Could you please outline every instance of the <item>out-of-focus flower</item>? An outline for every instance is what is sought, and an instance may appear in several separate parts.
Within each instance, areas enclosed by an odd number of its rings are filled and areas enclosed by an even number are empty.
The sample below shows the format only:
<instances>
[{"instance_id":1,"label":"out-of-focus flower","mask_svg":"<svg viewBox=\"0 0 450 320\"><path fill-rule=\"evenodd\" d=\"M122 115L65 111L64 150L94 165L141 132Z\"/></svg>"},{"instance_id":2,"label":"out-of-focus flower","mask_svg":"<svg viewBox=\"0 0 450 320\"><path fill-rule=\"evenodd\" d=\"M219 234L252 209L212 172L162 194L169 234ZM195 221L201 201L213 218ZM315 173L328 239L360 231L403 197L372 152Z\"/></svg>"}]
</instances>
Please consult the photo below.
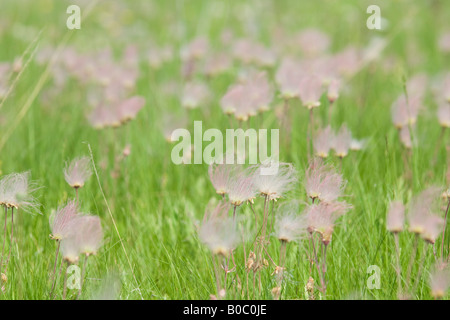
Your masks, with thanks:
<instances>
[{"instance_id":1,"label":"out-of-focus flower","mask_svg":"<svg viewBox=\"0 0 450 320\"><path fill-rule=\"evenodd\" d=\"M449 32L442 34L439 39L438 45L440 50L445 53L450 53L450 32Z\"/></svg>"},{"instance_id":2,"label":"out-of-focus flower","mask_svg":"<svg viewBox=\"0 0 450 320\"><path fill-rule=\"evenodd\" d=\"M329 36L320 30L312 28L308 28L301 31L295 36L293 42L298 44L303 54L308 57L313 57L322 54L327 51L329 47L331 42Z\"/></svg>"},{"instance_id":3,"label":"out-of-focus flower","mask_svg":"<svg viewBox=\"0 0 450 320\"><path fill-rule=\"evenodd\" d=\"M334 78L331 80L330 81L328 86L327 97L330 103L333 103L339 96L339 92L341 84L341 83L340 79Z\"/></svg>"},{"instance_id":4,"label":"out-of-focus flower","mask_svg":"<svg viewBox=\"0 0 450 320\"><path fill-rule=\"evenodd\" d=\"M412 142L410 128L407 126L403 126L400 130L400 139L403 144L407 149L411 149L412 147Z\"/></svg>"},{"instance_id":5,"label":"out-of-focus flower","mask_svg":"<svg viewBox=\"0 0 450 320\"><path fill-rule=\"evenodd\" d=\"M409 231L418 234L424 234L430 222L428 219L433 212L436 208L437 202L440 196L441 192L440 188L433 186L426 189L412 199L409 208L408 220L409 222Z\"/></svg>"},{"instance_id":6,"label":"out-of-focus flower","mask_svg":"<svg viewBox=\"0 0 450 320\"><path fill-rule=\"evenodd\" d=\"M76 202L74 200L70 200L65 206L58 207L56 211L51 213L49 221L52 233L50 238L57 240L61 240L67 237L69 232L68 227L70 225L70 221L76 217L77 217L78 209Z\"/></svg>"},{"instance_id":7,"label":"out-of-focus flower","mask_svg":"<svg viewBox=\"0 0 450 320\"><path fill-rule=\"evenodd\" d=\"M265 163L261 164L254 174L253 179L254 184L260 193L264 196L269 200L276 200L284 196L286 192L290 191L298 180L296 171L292 164L288 163ZM263 170L267 170L271 166L276 165L277 169L277 173L272 175L273 174L264 174Z\"/></svg>"},{"instance_id":8,"label":"out-of-focus flower","mask_svg":"<svg viewBox=\"0 0 450 320\"><path fill-rule=\"evenodd\" d=\"M228 188L230 183L230 179L232 176L235 166L231 164L221 163L223 164L211 163L209 167L209 176L212 184L215 189L217 194L223 196L228 193Z\"/></svg>"},{"instance_id":9,"label":"out-of-focus flower","mask_svg":"<svg viewBox=\"0 0 450 320\"><path fill-rule=\"evenodd\" d=\"M334 137L332 144L332 147L339 158L343 158L348 155L348 153L351 147L352 141L352 136L350 131L345 124L341 126L341 127L337 133Z\"/></svg>"},{"instance_id":10,"label":"out-of-focus flower","mask_svg":"<svg viewBox=\"0 0 450 320\"><path fill-rule=\"evenodd\" d=\"M334 170L331 166L324 164L322 158L314 158L310 163L305 175L305 187L307 195L312 199L318 199L324 202L333 202L341 196L343 195L343 191L346 185L346 181L343 179L342 175L334 171Z\"/></svg>"},{"instance_id":11,"label":"out-of-focus flower","mask_svg":"<svg viewBox=\"0 0 450 320\"><path fill-rule=\"evenodd\" d=\"M321 129L315 138L314 138L313 142L313 146L315 150L316 155L322 158L327 158L329 154L334 139L334 135L330 126L328 126L322 130Z\"/></svg>"},{"instance_id":12,"label":"out-of-focus flower","mask_svg":"<svg viewBox=\"0 0 450 320\"><path fill-rule=\"evenodd\" d=\"M182 101L182 106L187 109L194 109L199 107L206 103L210 96L210 92L208 87L204 83L196 82L187 82L183 90Z\"/></svg>"},{"instance_id":13,"label":"out-of-focus flower","mask_svg":"<svg viewBox=\"0 0 450 320\"><path fill-rule=\"evenodd\" d=\"M118 112L120 114L121 122L125 123L134 119L139 111L144 107L145 103L145 98L140 96L135 96L130 98L123 101L117 106Z\"/></svg>"},{"instance_id":14,"label":"out-of-focus flower","mask_svg":"<svg viewBox=\"0 0 450 320\"><path fill-rule=\"evenodd\" d=\"M444 128L450 128L450 102L442 102L439 106L437 112L438 120L440 125Z\"/></svg>"},{"instance_id":15,"label":"out-of-focus flower","mask_svg":"<svg viewBox=\"0 0 450 320\"><path fill-rule=\"evenodd\" d=\"M245 169L239 166L233 171L233 175L229 181L228 192L228 196L231 204L235 206L239 206L244 203L249 202L253 202L253 200L256 196L258 192L257 188L254 183L254 177L255 171L253 167L250 167Z\"/></svg>"},{"instance_id":16,"label":"out-of-focus flower","mask_svg":"<svg viewBox=\"0 0 450 320\"><path fill-rule=\"evenodd\" d=\"M444 297L450 286L450 274L448 264L441 261L437 261L434 265L430 274L430 282L431 294L435 299L439 299Z\"/></svg>"},{"instance_id":17,"label":"out-of-focus flower","mask_svg":"<svg viewBox=\"0 0 450 320\"><path fill-rule=\"evenodd\" d=\"M318 76L314 75L306 75L301 78L299 85L299 96L301 100L303 105L310 109L320 106L320 98L323 92L322 80Z\"/></svg>"},{"instance_id":18,"label":"out-of-focus flower","mask_svg":"<svg viewBox=\"0 0 450 320\"><path fill-rule=\"evenodd\" d=\"M307 234L307 222L304 216L300 216L297 212L294 212L285 206L282 206L277 212L277 217L275 225L275 234L277 238L281 241L288 242L295 241L299 240Z\"/></svg>"},{"instance_id":19,"label":"out-of-focus flower","mask_svg":"<svg viewBox=\"0 0 450 320\"><path fill-rule=\"evenodd\" d=\"M393 104L391 110L392 116L392 120L396 128L401 128L410 124L415 124L419 112L421 108L421 98L418 96L412 96L407 99L405 95L401 95Z\"/></svg>"},{"instance_id":20,"label":"out-of-focus flower","mask_svg":"<svg viewBox=\"0 0 450 320\"><path fill-rule=\"evenodd\" d=\"M230 208L228 203L220 203L215 209L207 211L205 213L202 224L199 231L199 239L211 250L214 255L218 255L227 256L239 241L239 234L236 229L236 224L232 217L228 217L229 208Z\"/></svg>"},{"instance_id":21,"label":"out-of-focus flower","mask_svg":"<svg viewBox=\"0 0 450 320\"><path fill-rule=\"evenodd\" d=\"M306 209L306 214L308 226L308 230L310 233L315 232L321 234L323 243L327 245L330 243L336 220L341 216L347 212L351 207L351 206L345 203L338 202L328 203L320 202L322 203L309 205Z\"/></svg>"},{"instance_id":22,"label":"out-of-focus flower","mask_svg":"<svg viewBox=\"0 0 450 320\"><path fill-rule=\"evenodd\" d=\"M203 57L206 53L208 51L209 45L207 38L203 37L198 37L194 39L184 47L182 48L181 55L182 60L186 61L193 60L197 60Z\"/></svg>"},{"instance_id":23,"label":"out-of-focus flower","mask_svg":"<svg viewBox=\"0 0 450 320\"><path fill-rule=\"evenodd\" d=\"M286 58L282 60L281 64L276 73L275 78L276 82L278 85L283 99L288 99L300 96L299 95L299 88L303 75L302 71L300 67L300 63L290 58Z\"/></svg>"},{"instance_id":24,"label":"out-of-focus flower","mask_svg":"<svg viewBox=\"0 0 450 320\"><path fill-rule=\"evenodd\" d=\"M387 230L391 232L396 233L403 231L404 222L405 218L405 208L403 204L401 202L397 201L393 201L390 205L389 210L387 215L387 219L386 226Z\"/></svg>"},{"instance_id":25,"label":"out-of-focus flower","mask_svg":"<svg viewBox=\"0 0 450 320\"><path fill-rule=\"evenodd\" d=\"M214 55L209 56L205 62L204 69L204 73L208 76L214 76L225 72L229 70L232 66L232 60L229 54L224 52L221 52Z\"/></svg>"}]
</instances>

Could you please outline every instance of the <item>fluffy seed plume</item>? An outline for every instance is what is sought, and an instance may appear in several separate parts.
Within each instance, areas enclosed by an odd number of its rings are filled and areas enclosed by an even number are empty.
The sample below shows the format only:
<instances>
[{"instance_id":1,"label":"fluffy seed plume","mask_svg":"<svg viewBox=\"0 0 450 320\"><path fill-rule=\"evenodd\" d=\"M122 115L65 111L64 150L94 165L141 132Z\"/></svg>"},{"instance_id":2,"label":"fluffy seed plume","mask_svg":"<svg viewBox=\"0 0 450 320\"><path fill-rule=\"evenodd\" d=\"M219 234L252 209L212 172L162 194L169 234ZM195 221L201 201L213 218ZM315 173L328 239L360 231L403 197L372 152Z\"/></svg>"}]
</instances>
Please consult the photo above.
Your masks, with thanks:
<instances>
[{"instance_id":1,"label":"fluffy seed plume","mask_svg":"<svg viewBox=\"0 0 450 320\"><path fill-rule=\"evenodd\" d=\"M276 211L277 217L275 228L275 234L277 238L281 241L290 242L299 240L304 237L307 233L307 222L304 216L298 215L298 204L289 202L279 207L280 208Z\"/></svg>"},{"instance_id":2,"label":"fluffy seed plume","mask_svg":"<svg viewBox=\"0 0 450 320\"><path fill-rule=\"evenodd\" d=\"M286 192L290 191L298 180L296 171L292 164L288 163L277 163L278 170L276 174L272 175L263 174L263 170L268 168L269 164L264 163L259 166L254 175L253 183L257 189L263 196L267 196L268 200L276 200L284 196Z\"/></svg>"},{"instance_id":3,"label":"fluffy seed plume","mask_svg":"<svg viewBox=\"0 0 450 320\"><path fill-rule=\"evenodd\" d=\"M409 219L409 231L418 234L423 235L430 232L431 227L430 227L433 223L430 218L432 216L437 204L437 200L438 200L441 194L440 188L432 186L426 189L412 199L409 208L408 221Z\"/></svg>"},{"instance_id":4,"label":"fluffy seed plume","mask_svg":"<svg viewBox=\"0 0 450 320\"><path fill-rule=\"evenodd\" d=\"M66 164L64 171L65 180L72 188L77 189L83 187L87 179L92 175L92 171L90 163L90 157L78 157L71 161L70 164Z\"/></svg>"},{"instance_id":5,"label":"fluffy seed plume","mask_svg":"<svg viewBox=\"0 0 450 320\"><path fill-rule=\"evenodd\" d=\"M335 223L337 219L348 211L352 207L345 203L340 202L328 203L322 203L309 205L306 209L306 214L308 226L308 232L318 232L322 236L322 240L325 245L328 245L331 240L332 234L334 229Z\"/></svg>"},{"instance_id":6,"label":"fluffy seed plume","mask_svg":"<svg viewBox=\"0 0 450 320\"><path fill-rule=\"evenodd\" d=\"M0 181L0 204L8 208L12 208L19 209L29 212L36 211L39 205L33 195L32 196L33 192L37 190L35 184L30 179L31 175L29 171L28 172L18 173L14 173L4 176Z\"/></svg>"},{"instance_id":7,"label":"fluffy seed plume","mask_svg":"<svg viewBox=\"0 0 450 320\"><path fill-rule=\"evenodd\" d=\"M70 223L73 219L77 217L78 208L75 201L71 199L65 206L61 206L57 208L57 210L53 212L50 216L49 221L52 233L50 237L55 240L61 240L67 237L69 233L69 229Z\"/></svg>"},{"instance_id":8,"label":"fluffy seed plume","mask_svg":"<svg viewBox=\"0 0 450 320\"><path fill-rule=\"evenodd\" d=\"M326 128L320 131L313 141L313 146L315 150L315 154L320 157L323 158L327 158L329 154L330 150L332 146L332 142L334 138L334 135L330 126L327 126Z\"/></svg>"},{"instance_id":9,"label":"fluffy seed plume","mask_svg":"<svg viewBox=\"0 0 450 320\"><path fill-rule=\"evenodd\" d=\"M450 286L450 272L447 263L441 261L437 261L433 267L430 274L430 280L429 280L431 291L431 295L436 299L440 299L444 297Z\"/></svg>"},{"instance_id":10,"label":"fluffy seed plume","mask_svg":"<svg viewBox=\"0 0 450 320\"><path fill-rule=\"evenodd\" d=\"M390 207L387 216L387 230L393 233L397 233L403 231L404 224L405 208L403 204L399 201L393 201L390 205Z\"/></svg>"},{"instance_id":11,"label":"fluffy seed plume","mask_svg":"<svg viewBox=\"0 0 450 320\"><path fill-rule=\"evenodd\" d=\"M228 256L229 253L239 241L239 234L236 229L236 225L232 218L227 216L231 205L227 203L220 203L215 209L206 211L199 232L199 239L211 250L214 255Z\"/></svg>"},{"instance_id":12,"label":"fluffy seed plume","mask_svg":"<svg viewBox=\"0 0 450 320\"><path fill-rule=\"evenodd\" d=\"M254 183L254 177L255 171L253 167L250 167L245 169L239 165L233 172L233 176L230 178L228 188L228 196L231 204L235 206L239 206L244 203L249 202L247 201L253 202L253 200L256 196L258 192L257 188Z\"/></svg>"},{"instance_id":13,"label":"fluffy seed plume","mask_svg":"<svg viewBox=\"0 0 450 320\"><path fill-rule=\"evenodd\" d=\"M314 158L310 163L305 175L305 187L308 197L312 199L318 199L324 202L332 202L342 196L346 183L341 174L337 173L331 166L324 164L322 158Z\"/></svg>"}]
</instances>

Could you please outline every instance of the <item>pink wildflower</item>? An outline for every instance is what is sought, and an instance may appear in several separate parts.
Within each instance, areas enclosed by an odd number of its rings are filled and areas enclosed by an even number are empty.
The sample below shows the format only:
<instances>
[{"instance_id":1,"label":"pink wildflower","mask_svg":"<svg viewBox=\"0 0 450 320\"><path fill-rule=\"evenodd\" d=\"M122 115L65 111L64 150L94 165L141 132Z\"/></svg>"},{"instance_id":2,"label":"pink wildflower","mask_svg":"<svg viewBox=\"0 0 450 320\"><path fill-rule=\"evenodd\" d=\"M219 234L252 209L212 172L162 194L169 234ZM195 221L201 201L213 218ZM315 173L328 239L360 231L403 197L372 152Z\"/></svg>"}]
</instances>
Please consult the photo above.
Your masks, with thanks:
<instances>
[{"instance_id":1,"label":"pink wildflower","mask_svg":"<svg viewBox=\"0 0 450 320\"><path fill-rule=\"evenodd\" d=\"M402 203L398 201L393 201L390 205L389 211L388 212L386 226L388 231L395 233L403 231L404 219L405 208Z\"/></svg>"},{"instance_id":2,"label":"pink wildflower","mask_svg":"<svg viewBox=\"0 0 450 320\"><path fill-rule=\"evenodd\" d=\"M333 142L333 148L336 154L339 158L343 158L348 155L348 153L350 149L352 141L352 136L350 131L345 124L343 125L342 125L338 132L334 137Z\"/></svg>"},{"instance_id":3,"label":"pink wildflower","mask_svg":"<svg viewBox=\"0 0 450 320\"><path fill-rule=\"evenodd\" d=\"M305 187L307 195L312 199L318 199L324 202L332 202L343 195L343 191L346 185L346 183L341 174L335 172L333 168L323 163L322 159L318 158L314 158L310 163L305 175Z\"/></svg>"},{"instance_id":4,"label":"pink wildflower","mask_svg":"<svg viewBox=\"0 0 450 320\"><path fill-rule=\"evenodd\" d=\"M67 237L69 231L68 226L70 225L70 221L77 216L78 209L75 201L71 200L64 206L58 207L57 210L52 213L49 220L52 233L50 238L57 240L61 240Z\"/></svg>"},{"instance_id":5,"label":"pink wildflower","mask_svg":"<svg viewBox=\"0 0 450 320\"><path fill-rule=\"evenodd\" d=\"M73 188L77 189L83 187L86 181L92 174L90 163L90 157L78 157L71 161L69 165L67 162L64 170L64 174L66 182Z\"/></svg>"},{"instance_id":6,"label":"pink wildflower","mask_svg":"<svg viewBox=\"0 0 450 320\"><path fill-rule=\"evenodd\" d=\"M316 155L322 158L324 158L328 157L332 144L334 137L332 130L330 126L327 126L326 128L320 131L314 139L313 142L313 146L315 150Z\"/></svg>"},{"instance_id":7,"label":"pink wildflower","mask_svg":"<svg viewBox=\"0 0 450 320\"><path fill-rule=\"evenodd\" d=\"M258 190L261 195L265 196L269 200L276 200L284 196L286 192L292 190L295 184L298 181L296 169L289 163L276 163L278 169L276 174L264 174L264 169L267 170L268 168L267 164L261 164L256 171L253 177L253 182L255 186ZM272 162L271 165L275 165Z\"/></svg>"},{"instance_id":8,"label":"pink wildflower","mask_svg":"<svg viewBox=\"0 0 450 320\"><path fill-rule=\"evenodd\" d=\"M306 75L301 78L299 85L299 96L304 106L310 109L320 106L320 98L323 92L322 80L318 76L314 75Z\"/></svg>"}]
</instances>

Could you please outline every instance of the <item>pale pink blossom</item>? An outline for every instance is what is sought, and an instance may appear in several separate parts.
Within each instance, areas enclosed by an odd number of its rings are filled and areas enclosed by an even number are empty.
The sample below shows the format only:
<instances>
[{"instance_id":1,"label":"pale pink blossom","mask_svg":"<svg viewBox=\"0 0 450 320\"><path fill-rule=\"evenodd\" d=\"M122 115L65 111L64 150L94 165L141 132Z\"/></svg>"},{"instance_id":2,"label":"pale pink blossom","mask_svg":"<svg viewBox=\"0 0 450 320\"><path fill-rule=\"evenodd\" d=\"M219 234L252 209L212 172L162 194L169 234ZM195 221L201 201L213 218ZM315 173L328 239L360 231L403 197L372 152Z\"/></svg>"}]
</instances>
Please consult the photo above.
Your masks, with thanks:
<instances>
[{"instance_id":1,"label":"pale pink blossom","mask_svg":"<svg viewBox=\"0 0 450 320\"><path fill-rule=\"evenodd\" d=\"M293 41L299 45L301 50L305 56L316 56L322 54L329 49L331 42L330 37L322 31L317 29L311 28L302 30L297 36L295 36Z\"/></svg>"},{"instance_id":2,"label":"pale pink blossom","mask_svg":"<svg viewBox=\"0 0 450 320\"><path fill-rule=\"evenodd\" d=\"M332 147L334 136L333 132L330 126L327 126L327 127L319 131L317 135L313 140L313 145L315 152L316 155L322 158L327 158Z\"/></svg>"},{"instance_id":3,"label":"pale pink blossom","mask_svg":"<svg viewBox=\"0 0 450 320\"><path fill-rule=\"evenodd\" d=\"M68 201L66 205L58 207L56 211L52 212L50 216L49 221L52 233L50 238L57 240L61 240L67 237L69 232L70 221L77 217L78 209L76 202L73 200Z\"/></svg>"},{"instance_id":4,"label":"pale pink blossom","mask_svg":"<svg viewBox=\"0 0 450 320\"><path fill-rule=\"evenodd\" d=\"M405 208L403 204L401 202L397 201L393 201L390 205L387 217L386 227L388 231L395 233L403 231L405 216Z\"/></svg>"},{"instance_id":5,"label":"pale pink blossom","mask_svg":"<svg viewBox=\"0 0 450 320\"><path fill-rule=\"evenodd\" d=\"M207 102L210 97L210 91L208 87L204 83L198 82L187 82L184 87L182 97L182 106L187 109L194 109L203 106Z\"/></svg>"},{"instance_id":6,"label":"pale pink blossom","mask_svg":"<svg viewBox=\"0 0 450 320\"><path fill-rule=\"evenodd\" d=\"M445 296L447 292L450 287L450 273L447 262L438 261L434 265L430 273L430 278L429 282L431 290L431 295L436 299L441 299Z\"/></svg>"},{"instance_id":7,"label":"pale pink blossom","mask_svg":"<svg viewBox=\"0 0 450 320\"><path fill-rule=\"evenodd\" d=\"M258 190L261 195L265 196L269 200L276 200L284 196L288 191L292 190L298 180L297 173L295 169L292 164L288 163L272 163L264 163L259 166L255 173L253 177L253 182L255 186ZM268 170L269 166L274 166L274 164L277 168L276 174L265 174L264 170Z\"/></svg>"},{"instance_id":8,"label":"pale pink blossom","mask_svg":"<svg viewBox=\"0 0 450 320\"><path fill-rule=\"evenodd\" d=\"M344 123L335 135L332 142L332 147L338 157L343 158L348 155L348 153L351 147L352 141L352 136L350 131Z\"/></svg>"},{"instance_id":9,"label":"pale pink blossom","mask_svg":"<svg viewBox=\"0 0 450 320\"><path fill-rule=\"evenodd\" d=\"M208 170L210 179L212 184L215 189L217 194L223 196L228 193L228 189L230 181L230 179L235 168L235 166L231 164L221 163L223 164L211 163Z\"/></svg>"},{"instance_id":10,"label":"pale pink blossom","mask_svg":"<svg viewBox=\"0 0 450 320\"><path fill-rule=\"evenodd\" d=\"M439 106L437 112L438 120L440 125L444 128L450 128L450 102L442 102Z\"/></svg>"},{"instance_id":11,"label":"pale pink blossom","mask_svg":"<svg viewBox=\"0 0 450 320\"><path fill-rule=\"evenodd\" d=\"M450 32L448 32L441 35L438 41L438 45L440 50L445 53L450 53Z\"/></svg>"},{"instance_id":12,"label":"pale pink blossom","mask_svg":"<svg viewBox=\"0 0 450 320\"><path fill-rule=\"evenodd\" d=\"M138 112L144 107L145 103L145 98L141 96L135 96L130 98L123 101L117 106L118 112L120 114L121 122L124 123L130 121L135 118Z\"/></svg>"},{"instance_id":13,"label":"pale pink blossom","mask_svg":"<svg viewBox=\"0 0 450 320\"><path fill-rule=\"evenodd\" d=\"M434 213L438 205L438 201L441 195L441 191L439 187L431 186L412 198L409 207L408 219L409 223L409 231L414 233L423 235L427 230L430 231L431 229L430 225L434 224L434 217L432 221L428 218L435 215Z\"/></svg>"},{"instance_id":14,"label":"pale pink blossom","mask_svg":"<svg viewBox=\"0 0 450 320\"><path fill-rule=\"evenodd\" d=\"M208 41L206 37L198 37L194 39L184 47L182 48L181 55L182 60L186 61L193 60L197 60L201 58L207 53L209 46L209 45Z\"/></svg>"},{"instance_id":15,"label":"pale pink blossom","mask_svg":"<svg viewBox=\"0 0 450 320\"><path fill-rule=\"evenodd\" d=\"M80 251L87 256L91 255L95 255L101 246L103 239L103 232L100 219L98 216L87 215L83 215L78 218L78 231L80 234Z\"/></svg>"},{"instance_id":16,"label":"pale pink blossom","mask_svg":"<svg viewBox=\"0 0 450 320\"><path fill-rule=\"evenodd\" d=\"M328 86L327 97L330 103L333 103L339 96L339 94L341 83L340 79L334 78L332 79L331 79Z\"/></svg>"},{"instance_id":17,"label":"pale pink blossom","mask_svg":"<svg viewBox=\"0 0 450 320\"><path fill-rule=\"evenodd\" d=\"M289 58L286 58L282 60L281 64L278 69L275 76L276 83L277 83L282 96L284 99L288 99L299 96L299 88L301 81L303 77L303 73L299 62Z\"/></svg>"},{"instance_id":18,"label":"pale pink blossom","mask_svg":"<svg viewBox=\"0 0 450 320\"><path fill-rule=\"evenodd\" d=\"M275 226L275 234L277 238L281 241L290 242L299 240L306 236L308 224L305 216L298 214L298 206L291 206L288 202L288 205L284 205L280 206L276 212L277 216Z\"/></svg>"},{"instance_id":19,"label":"pale pink blossom","mask_svg":"<svg viewBox=\"0 0 450 320\"><path fill-rule=\"evenodd\" d=\"M231 57L228 53L224 52L221 52L216 54L209 56L205 62L204 69L204 73L208 76L214 76L223 73L227 71L232 67L232 62L233 64Z\"/></svg>"},{"instance_id":20,"label":"pale pink blossom","mask_svg":"<svg viewBox=\"0 0 450 320\"><path fill-rule=\"evenodd\" d=\"M0 205L9 208L19 209L28 212L38 211L39 204L32 194L38 189L35 184L35 183L31 181L31 173L28 171L21 173L14 173L4 176L0 181Z\"/></svg>"},{"instance_id":21,"label":"pale pink blossom","mask_svg":"<svg viewBox=\"0 0 450 320\"><path fill-rule=\"evenodd\" d=\"M351 207L351 206L345 203L337 202L328 203L320 202L319 204L315 204L309 205L306 209L306 216L308 227L308 232L312 233L317 232L322 236L322 240L325 245L327 245L330 243L336 220L341 216L347 212Z\"/></svg>"},{"instance_id":22,"label":"pale pink blossom","mask_svg":"<svg viewBox=\"0 0 450 320\"><path fill-rule=\"evenodd\" d=\"M343 191L346 185L346 183L341 174L337 173L331 166L324 164L322 158L314 158L310 163L305 175L305 187L308 197L312 199L318 199L324 202L333 202L343 195Z\"/></svg>"},{"instance_id":23,"label":"pale pink blossom","mask_svg":"<svg viewBox=\"0 0 450 320\"><path fill-rule=\"evenodd\" d=\"M211 250L214 255L228 256L232 249L234 249L240 240L239 234L236 228L236 224L233 218L228 216L228 214L230 207L228 203L220 203L215 209L206 211L203 220L202 224L199 230L199 239Z\"/></svg>"},{"instance_id":24,"label":"pale pink blossom","mask_svg":"<svg viewBox=\"0 0 450 320\"><path fill-rule=\"evenodd\" d=\"M255 171L253 167L250 167L245 169L240 166L233 171L233 175L234 176L230 177L228 188L228 197L231 204L235 206L239 206L244 203L253 202L253 199L257 196L258 190L254 183L254 177Z\"/></svg>"},{"instance_id":25,"label":"pale pink blossom","mask_svg":"<svg viewBox=\"0 0 450 320\"><path fill-rule=\"evenodd\" d=\"M348 47L342 51L338 53L334 56L334 61L336 68L337 72L344 77L348 77L352 75L358 71L361 67L362 63L362 59L361 52L357 49L353 47Z\"/></svg>"},{"instance_id":26,"label":"pale pink blossom","mask_svg":"<svg viewBox=\"0 0 450 320\"><path fill-rule=\"evenodd\" d=\"M400 139L403 144L407 149L411 149L412 147L412 141L411 134L409 126L402 126L400 130Z\"/></svg>"},{"instance_id":27,"label":"pale pink blossom","mask_svg":"<svg viewBox=\"0 0 450 320\"><path fill-rule=\"evenodd\" d=\"M401 95L393 104L391 108L392 120L396 128L401 128L410 124L415 124L419 112L421 108L421 97L417 96L412 96L407 99L405 95Z\"/></svg>"},{"instance_id":28,"label":"pale pink blossom","mask_svg":"<svg viewBox=\"0 0 450 320\"><path fill-rule=\"evenodd\" d=\"M314 75L304 75L300 80L298 93L303 105L310 109L320 106L320 98L322 94L324 89L322 80L318 76Z\"/></svg>"}]
</instances>

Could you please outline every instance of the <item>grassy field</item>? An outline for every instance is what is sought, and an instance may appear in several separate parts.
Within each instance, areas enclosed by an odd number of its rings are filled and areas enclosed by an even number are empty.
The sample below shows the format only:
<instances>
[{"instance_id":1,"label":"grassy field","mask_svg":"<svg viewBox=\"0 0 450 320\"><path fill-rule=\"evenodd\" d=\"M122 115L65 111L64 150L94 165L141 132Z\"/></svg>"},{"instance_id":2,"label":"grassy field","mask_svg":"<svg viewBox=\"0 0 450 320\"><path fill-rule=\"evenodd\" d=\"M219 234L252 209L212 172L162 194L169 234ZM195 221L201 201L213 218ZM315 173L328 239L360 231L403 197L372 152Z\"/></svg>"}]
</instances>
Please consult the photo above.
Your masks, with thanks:
<instances>
[{"instance_id":1,"label":"grassy field","mask_svg":"<svg viewBox=\"0 0 450 320\"><path fill-rule=\"evenodd\" d=\"M398 299L394 237L386 228L386 216L391 200L399 200L408 206L413 196L435 184L445 190L450 186L449 129L440 139L441 129L436 115L437 105L431 90L439 81L438 75L450 71L450 55L438 48L439 37L450 30L450 1L350 1L205 1L100 1L4 0L0 6L0 62L22 61L7 81L8 92L0 100L0 175L31 170L32 178L40 188L35 193L40 213L18 212L14 217L14 236L6 282L0 299L49 299L56 244L50 237L49 216L58 206L75 197L75 192L65 181L63 171L66 162L78 156L92 156L97 170L79 191L80 210L101 217L104 234L103 244L97 255L88 260L81 299L99 298L105 290L117 299L208 299L217 294L211 253L198 237L198 229L208 204L217 204L221 200L209 180L207 164L174 165L171 160L172 145L164 138L167 131L184 125L192 132L194 120L202 120L204 128L230 129L229 120L220 107L220 101L229 86L251 67L237 60L220 75L209 77L197 72L192 77L207 84L211 96L199 109L187 110L181 106L183 79L180 53L183 47L199 36L208 38L209 52L229 52L231 45L222 43L223 31L230 30L234 39L250 38L277 52L274 66L251 66L265 71L276 92L269 111L248 121L244 126L269 129L281 127L276 115L283 103L274 79L278 67L285 54L282 45L296 46L293 35L307 28L317 28L329 36L331 54L352 46L366 50L375 39L382 39L384 46L380 53L343 79L339 97L333 106L331 126L336 129L345 123L357 139L367 139L364 150L350 152L342 161L333 155L327 159L347 180L345 200L354 207L338 221L327 254L327 294L315 293L316 299ZM90 84L62 71L63 85L57 84L58 69L53 67L51 58L69 47L85 55L109 48L118 64L129 44L139 49L138 76L128 95L144 96L146 104L134 120L118 128L95 129L89 124L90 101L98 93ZM304 173L308 165L307 140L309 113L298 99L292 99L289 111L293 134L288 138L285 131L280 131L280 161L292 163L299 173L299 182L287 198L308 201L303 184ZM405 82L420 73L428 75L426 92L413 136L413 148L406 150L391 119L391 105L405 90ZM286 274L280 299L306 299L305 286L310 275L318 282L317 270L311 272L304 249L309 247L307 240L287 244ZM431 299L429 276L435 259L431 248L422 250L426 243L420 240L410 282L417 288L409 298ZM404 230L399 236L401 252L402 287L408 286L407 271L414 246L414 235ZM248 298L233 294L235 275L239 276L244 287L246 273L242 245L235 249L236 271L229 274L227 298ZM249 298L272 299L271 289L276 287L273 264L262 270L262 289ZM153 67L148 63L149 51L165 45L171 46L173 56L159 66ZM368 30L366 8L373 3L381 8L383 30ZM68 30L66 7L77 3L81 9L81 30ZM320 107L314 110L317 129L327 122L329 102L323 94ZM380 289L370 289L368 267L378 265L380 272ZM280 245L274 236L266 249L275 262L279 259ZM237 207L237 215L251 219L253 214L249 205ZM55 299L62 299L63 281L61 276L56 284ZM264 198L255 198L254 209L262 216ZM115 293L105 278L120 283ZM39 60L46 48L50 48L50 59ZM132 149L128 157L121 156L127 145ZM77 290L68 290L68 299L75 298ZM3 212L0 216L0 235L3 236ZM435 244L440 256L440 235ZM230 121L236 129L240 124L234 119ZM447 231L445 257L449 252ZM421 271L422 252L426 253ZM8 240L11 225L8 219ZM444 218L445 209L438 212ZM275 206L287 200L280 199Z\"/></svg>"}]
</instances>

